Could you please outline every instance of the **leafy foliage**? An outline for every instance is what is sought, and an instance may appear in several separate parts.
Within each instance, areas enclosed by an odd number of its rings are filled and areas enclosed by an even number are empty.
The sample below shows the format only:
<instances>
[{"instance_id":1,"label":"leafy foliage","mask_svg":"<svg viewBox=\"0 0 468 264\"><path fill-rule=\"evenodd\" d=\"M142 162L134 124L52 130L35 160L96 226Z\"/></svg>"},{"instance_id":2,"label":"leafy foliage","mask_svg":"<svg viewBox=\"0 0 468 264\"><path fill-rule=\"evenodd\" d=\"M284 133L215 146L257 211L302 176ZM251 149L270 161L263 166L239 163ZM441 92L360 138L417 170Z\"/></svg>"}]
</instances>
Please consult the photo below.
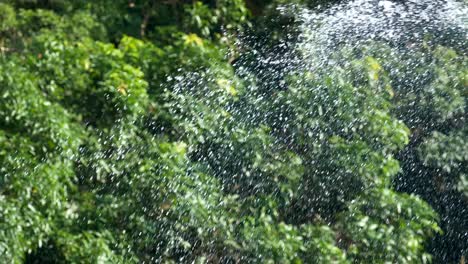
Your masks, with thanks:
<instances>
[{"instance_id":1,"label":"leafy foliage","mask_svg":"<svg viewBox=\"0 0 468 264\"><path fill-rule=\"evenodd\" d=\"M158 263L334 263L387 262L410 263L431 261L431 257L426 251L430 238L457 237L467 225L463 223L464 211L452 217L458 230L435 236L452 223L444 219L439 229L437 212L447 201L427 197L435 190L439 196L450 192L461 206L466 205L466 128L464 124L466 104L466 57L446 47L425 47L411 55L383 56L392 49L374 43L357 52L343 48L334 55L342 61L311 71L300 68L283 72L281 82L261 83L270 77L259 68L250 75L242 74L240 62L251 59L250 55L237 58L235 34L252 26L249 12L243 1L57 1L5 1L0 7L0 254L5 261L13 263ZM402 180L413 177L411 166L422 169L427 177L414 177L414 186ZM398 192L394 189L417 193L429 203L414 195ZM425 58L415 71L411 62ZM419 186L431 186L428 191L419 192ZM466 252L466 241L459 249Z\"/></svg>"}]
</instances>

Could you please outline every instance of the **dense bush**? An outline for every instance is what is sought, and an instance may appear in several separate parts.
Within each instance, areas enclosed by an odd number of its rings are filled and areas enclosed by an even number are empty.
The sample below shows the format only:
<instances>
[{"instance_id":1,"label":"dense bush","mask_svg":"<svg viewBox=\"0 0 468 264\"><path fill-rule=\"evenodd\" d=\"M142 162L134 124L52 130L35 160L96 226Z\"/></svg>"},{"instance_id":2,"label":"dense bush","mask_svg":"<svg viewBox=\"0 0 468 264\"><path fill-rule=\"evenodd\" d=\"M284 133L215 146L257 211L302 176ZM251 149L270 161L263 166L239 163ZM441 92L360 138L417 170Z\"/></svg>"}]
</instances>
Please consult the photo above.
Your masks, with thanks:
<instances>
[{"instance_id":1,"label":"dense bush","mask_svg":"<svg viewBox=\"0 0 468 264\"><path fill-rule=\"evenodd\" d=\"M338 50L336 56L343 61L313 71L298 67L281 73L281 83L272 77L268 84L261 83L271 77L259 67L247 74L240 69L247 60L247 68L256 63L251 54L238 56L241 51L234 43L236 34L253 26L250 13L242 1L28 1L0 2L0 256L8 263L391 263L420 263L434 259L457 261L466 251L467 207L466 78L466 55L446 47L422 47L417 51L388 56L392 48L374 42L356 51ZM273 9L249 0L248 5L264 9L266 18ZM314 6L315 1L293 1ZM258 39L265 32L253 30ZM287 1L271 1L276 5Z\"/></svg>"}]
</instances>

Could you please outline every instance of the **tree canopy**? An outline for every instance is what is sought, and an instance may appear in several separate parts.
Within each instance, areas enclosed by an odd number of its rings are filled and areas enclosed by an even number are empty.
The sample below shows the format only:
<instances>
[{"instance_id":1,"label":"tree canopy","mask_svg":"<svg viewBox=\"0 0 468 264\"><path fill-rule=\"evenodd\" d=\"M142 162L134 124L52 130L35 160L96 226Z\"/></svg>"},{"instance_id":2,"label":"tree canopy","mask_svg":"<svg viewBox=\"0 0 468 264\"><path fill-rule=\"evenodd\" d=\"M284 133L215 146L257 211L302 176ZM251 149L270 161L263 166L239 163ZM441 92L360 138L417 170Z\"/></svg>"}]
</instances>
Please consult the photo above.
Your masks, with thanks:
<instances>
[{"instance_id":1,"label":"tree canopy","mask_svg":"<svg viewBox=\"0 0 468 264\"><path fill-rule=\"evenodd\" d=\"M297 38L294 17L279 16L277 6L291 4L306 8L331 5L334 1L266 1L220 0L205 1L79 0L2 0L0 6L0 258L9 263L428 263L456 263L468 255L468 128L466 124L468 73L466 51L463 47L425 43L396 51L391 45L377 41L353 48L343 47L335 51L336 62L313 69L278 64L274 70L259 57L278 53L278 42ZM300 60L307 56L302 50L279 49ZM262 43L263 50L249 49L254 42Z\"/></svg>"}]
</instances>

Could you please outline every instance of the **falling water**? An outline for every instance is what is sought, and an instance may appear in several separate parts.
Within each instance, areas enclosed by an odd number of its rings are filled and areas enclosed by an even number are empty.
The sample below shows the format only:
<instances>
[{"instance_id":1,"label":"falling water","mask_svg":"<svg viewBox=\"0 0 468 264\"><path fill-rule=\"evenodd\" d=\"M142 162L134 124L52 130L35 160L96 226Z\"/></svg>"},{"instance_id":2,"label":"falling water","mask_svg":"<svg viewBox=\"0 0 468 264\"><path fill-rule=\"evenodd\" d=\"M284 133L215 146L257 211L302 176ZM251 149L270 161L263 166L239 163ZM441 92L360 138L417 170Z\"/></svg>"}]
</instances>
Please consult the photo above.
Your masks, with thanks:
<instances>
[{"instance_id":1,"label":"falling water","mask_svg":"<svg viewBox=\"0 0 468 264\"><path fill-rule=\"evenodd\" d=\"M209 40L180 32L186 38L164 50L148 40L124 37L119 48L90 40L60 43L59 37L33 39L48 52L25 51L27 56L0 64L1 71L16 73L0 80L9 89L0 90L0 95L14 106L0 106L1 121L0 139L8 143L0 155L9 158L0 187L0 215L1 235L6 233L8 245L0 236L0 255L4 252L14 259L24 257L31 263L55 251L81 257L82 251L98 258L114 255L146 263L371 263L376 262L417 263L429 261L431 253L438 263L456 263L468 255L468 201L463 184L468 181L465 169L468 158L466 139L466 67L468 8L465 2L453 0L354 0L332 5L307 8L301 5L282 5L276 10L284 24L268 21L277 28L254 28L240 36L226 56ZM197 12L212 12L200 1L193 1ZM148 13L143 20L141 32L154 24L145 21L155 14ZM180 1L151 1L154 5L166 2L176 9ZM165 79L157 67L167 67L172 74ZM10 192L7 180L21 179ZM35 150L36 138L45 139L46 144ZM135 9L135 3L129 0L123 10ZM15 146L32 146L16 154ZM446 155L445 148L454 148L455 155ZM31 243L29 233L41 235ZM23 156L32 160L31 165L21 161ZM50 185L53 193L42 196ZM27 184L37 180L41 188ZM28 141L29 131L37 132ZM39 200L37 208L29 200ZM25 10L23 16L35 18ZM211 33L200 31L208 39ZM170 65L173 59L182 65Z\"/></svg>"},{"instance_id":2,"label":"falling water","mask_svg":"<svg viewBox=\"0 0 468 264\"><path fill-rule=\"evenodd\" d=\"M322 63L328 63L327 58L333 50L344 46L359 47L370 41L384 42L396 47L403 47L410 48L425 42L430 45L445 45L465 50L467 46L468 8L463 3L454 1L432 1L428 0L418 1L382 1L356 0L329 8L322 12L316 12L309 10L303 11L299 16L302 31L300 49L304 51L306 61L311 61L315 57L319 57Z\"/></svg>"},{"instance_id":3,"label":"falling water","mask_svg":"<svg viewBox=\"0 0 468 264\"><path fill-rule=\"evenodd\" d=\"M269 46L261 39L251 40L248 36L239 45L247 52L235 64L239 76L248 77L252 75L259 79L261 95L257 95L257 101L268 100L269 91L277 89L288 89L287 78L299 72L310 72L316 74L325 74L337 66L350 67L349 60L362 58L366 51L378 46L385 47L384 53L366 53L375 57L380 61L396 61L406 65L405 69L386 68L393 81L394 90L405 89L419 92L423 89L432 89L427 87L430 74L426 72L418 72L418 69L436 63L430 59L429 50L442 46L450 47L463 56L467 56L468 46L467 38L468 16L468 7L461 1L442 1L420 0L404 1L354 0L331 6L306 9L293 5L279 7L279 11L283 16L292 17L296 24L282 28L285 34L278 39L276 45ZM419 166L415 160L418 154L414 147L420 138L413 136L408 146L396 156L404 163L402 170L393 181L394 187L399 191L418 194L436 208L440 214L445 234L430 243L430 252L436 256L437 262L452 262L459 261L461 255L467 253L468 229L466 222L468 215L468 204L463 195L445 195L435 198L434 190L422 191L419 179L427 177L421 170L414 172ZM419 117L422 109L417 102L408 100L406 105L396 107L393 112L396 117L404 121L409 128L416 131L421 127L429 132L437 126ZM261 123L265 119L271 118L277 121L282 129L287 129L287 117L281 116L275 118L254 109L249 109L243 118L248 122ZM467 119L462 116L454 119L455 127L463 126ZM352 55L342 54L343 50L351 52ZM463 103L455 112L463 108ZM336 183L341 179L331 179ZM457 211L456 215L447 211ZM326 191L321 194L326 197ZM252 57L256 58L252 64Z\"/></svg>"}]
</instances>

